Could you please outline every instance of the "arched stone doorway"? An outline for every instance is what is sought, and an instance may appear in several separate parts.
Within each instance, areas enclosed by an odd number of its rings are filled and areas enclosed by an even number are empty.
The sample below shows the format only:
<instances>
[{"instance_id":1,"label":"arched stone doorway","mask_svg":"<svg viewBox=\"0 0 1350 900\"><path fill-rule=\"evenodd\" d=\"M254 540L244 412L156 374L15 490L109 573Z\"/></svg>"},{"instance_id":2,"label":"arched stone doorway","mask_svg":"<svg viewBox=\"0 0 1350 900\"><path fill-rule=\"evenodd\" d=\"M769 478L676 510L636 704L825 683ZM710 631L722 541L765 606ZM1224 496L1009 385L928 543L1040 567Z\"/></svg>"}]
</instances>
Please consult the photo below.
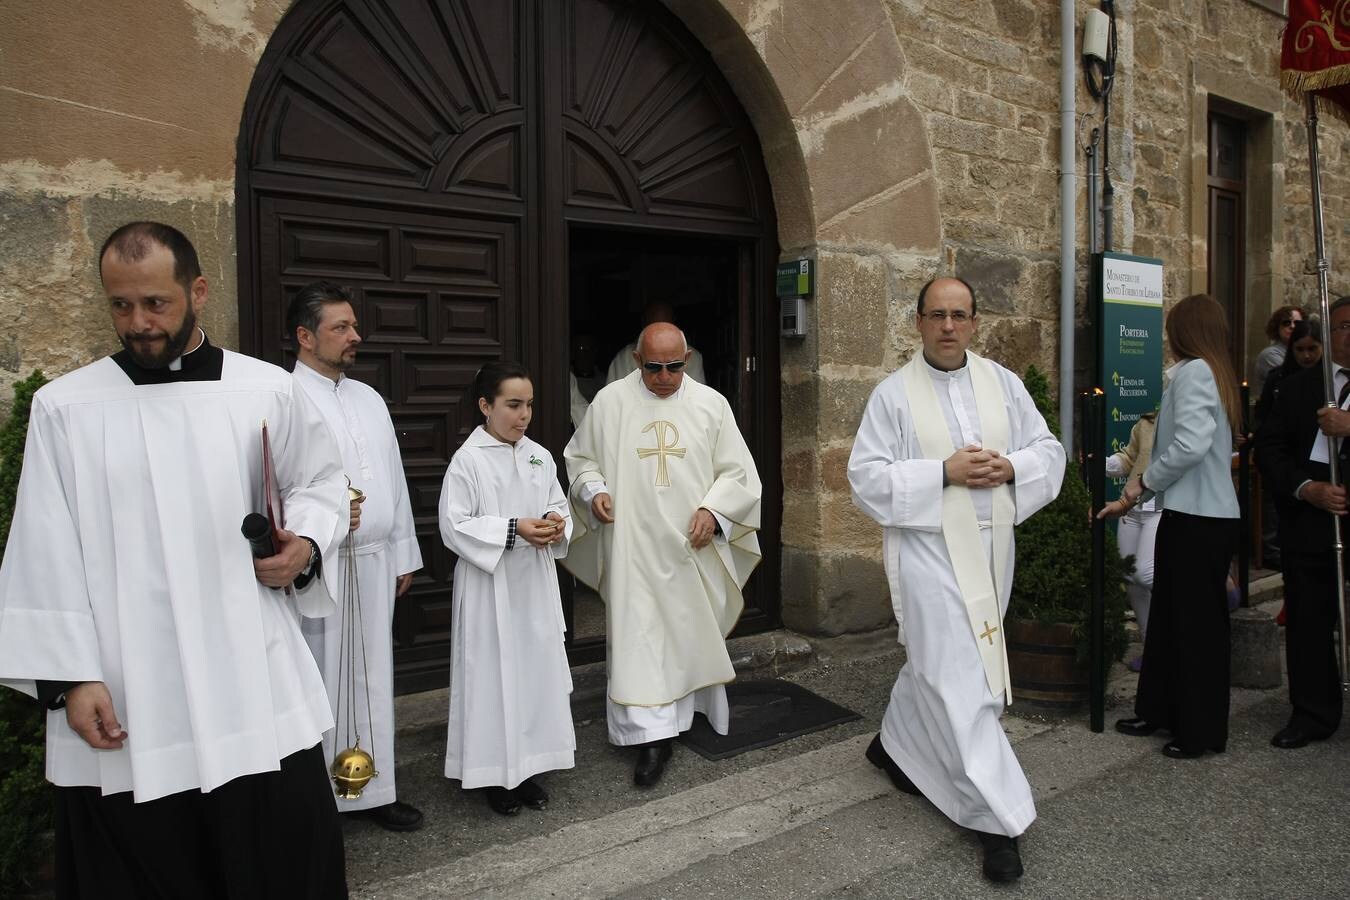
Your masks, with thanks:
<instances>
[{"instance_id":1,"label":"arched stone doorway","mask_svg":"<svg viewBox=\"0 0 1350 900\"><path fill-rule=\"evenodd\" d=\"M580 327L603 333L612 344L633 333L643 300L669 300L709 362L709 380L732 400L765 482L765 560L751 585L742 630L757 630L778 624L780 453L778 346L771 278L777 250L773 202L755 131L710 56L656 0L424 0L300 0L279 24L260 62L246 102L236 159L241 348L265 359L288 364L291 350L281 322L290 293L312 278L331 278L353 288L366 339L355 375L377 387L389 402L402 447L426 568L395 618L396 664L402 690L445 683L453 560L439 541L435 514L441 478L451 455L477 421L465 392L478 366L490 359L519 358L535 373L539 401L532 433L559 456L568 434L567 389L569 335ZM604 642L573 639L574 660L599 658Z\"/></svg>"}]
</instances>

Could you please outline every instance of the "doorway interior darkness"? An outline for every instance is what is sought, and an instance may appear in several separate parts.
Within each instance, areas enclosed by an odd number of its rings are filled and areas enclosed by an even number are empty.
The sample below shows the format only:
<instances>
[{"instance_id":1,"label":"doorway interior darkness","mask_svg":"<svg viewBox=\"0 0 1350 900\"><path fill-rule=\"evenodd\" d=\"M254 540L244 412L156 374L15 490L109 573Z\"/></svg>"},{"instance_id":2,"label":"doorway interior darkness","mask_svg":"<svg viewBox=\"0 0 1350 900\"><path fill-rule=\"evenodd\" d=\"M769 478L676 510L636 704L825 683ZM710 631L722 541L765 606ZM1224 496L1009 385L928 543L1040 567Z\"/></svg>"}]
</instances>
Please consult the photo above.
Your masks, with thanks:
<instances>
[{"instance_id":1,"label":"doorway interior darkness","mask_svg":"<svg viewBox=\"0 0 1350 900\"><path fill-rule=\"evenodd\" d=\"M351 288L365 339L353 374L385 396L398 436L425 565L409 593L398 602L394 625L396 690L422 690L447 683L455 560L440 542L436 507L448 459L479 421L468 387L481 363L497 359L518 359L534 373L540 398L530 434L560 458L569 433L567 377L572 316L594 314L592 302L568 303L572 277L604 283L603 245L631 256L628 313L648 289L722 285L714 299L681 295L696 341L715 364L764 480L763 559L741 628L757 630L777 625L778 533L781 507L778 342L772 282L778 247L772 196L757 137L735 95L705 50L660 0L295 0L269 41L248 92L236 154L240 343L243 351L285 365L294 357L282 324L286 302L305 282L325 277ZM589 324L612 342L636 322L611 309ZM578 641L571 658L597 658L604 647Z\"/></svg>"}]
</instances>

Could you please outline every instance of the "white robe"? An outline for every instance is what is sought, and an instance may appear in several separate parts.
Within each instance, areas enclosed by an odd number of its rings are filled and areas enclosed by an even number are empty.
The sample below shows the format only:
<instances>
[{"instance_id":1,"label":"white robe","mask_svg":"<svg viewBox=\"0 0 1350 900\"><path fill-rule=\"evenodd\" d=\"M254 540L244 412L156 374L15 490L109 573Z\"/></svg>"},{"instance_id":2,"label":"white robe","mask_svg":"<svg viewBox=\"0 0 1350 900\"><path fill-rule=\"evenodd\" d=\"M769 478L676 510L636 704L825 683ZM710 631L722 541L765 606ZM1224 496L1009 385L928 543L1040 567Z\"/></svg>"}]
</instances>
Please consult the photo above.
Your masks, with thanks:
<instances>
[{"instance_id":1,"label":"white robe","mask_svg":"<svg viewBox=\"0 0 1350 900\"><path fill-rule=\"evenodd\" d=\"M278 770L282 757L317 744L333 722L320 675L301 634L298 610L321 617L335 609L326 583L316 578L293 601L256 581L248 545L239 532L245 514L262 510L261 423L266 419L289 531L313 538L323 551L325 574L337 565L336 549L348 520L339 454L319 414L285 370L225 350L221 380L135 386L110 357L76 370L43 387L34 398L13 525L0 574L0 683L35 696L34 680L105 682L127 738L121 750L93 750L68 726L64 709L47 714L47 779L60 786L98 786L104 795L132 791L137 803L190 789L211 790L240 776Z\"/></svg>"},{"instance_id":2,"label":"white robe","mask_svg":"<svg viewBox=\"0 0 1350 900\"><path fill-rule=\"evenodd\" d=\"M565 450L578 529L566 567L606 599L609 699L622 706L655 707L671 705L696 691L733 681L734 675L724 641L743 609L741 590L759 559L758 534L761 489L755 466L725 399L712 389L685 378L677 395L662 399L648 392L637 372L599 391L584 422ZM718 515L726 537L694 551L686 535L691 517L700 506ZM614 500L615 524L600 526L590 517L589 500L601 483ZM617 743L637 742L613 737Z\"/></svg>"},{"instance_id":3,"label":"white robe","mask_svg":"<svg viewBox=\"0 0 1350 900\"><path fill-rule=\"evenodd\" d=\"M344 473L353 486L365 492L359 529L351 535L353 551L344 539L339 561L328 577L338 609L334 616L302 620L302 630L324 677L336 727L324 735L324 756L331 763L337 751L350 745L353 728L360 735L362 747L372 754L378 774L355 800L341 800L339 811L367 810L396 801L395 783L392 626L397 577L418 570L422 565L396 434L384 399L370 386L343 376L338 383L297 361L294 376L326 420L341 451ZM364 664L357 641L354 667L355 689L340 683L340 675L348 676L342 662L343 604L348 553L354 556L361 601L361 633L364 638ZM345 710L337 709L340 686Z\"/></svg>"},{"instance_id":4,"label":"white robe","mask_svg":"<svg viewBox=\"0 0 1350 900\"><path fill-rule=\"evenodd\" d=\"M869 399L847 469L856 505L888 530L893 601L909 656L897 679L881 728L882 743L890 756L930 801L958 824L979 831L1017 836L1036 818L1030 788L999 722L1005 698L992 696L941 529L943 501L942 460L922 458L902 378L897 371L880 384ZM1013 496L1018 524L1054 499L1062 481L1066 456L1018 378L1002 366L993 365L1008 405L1009 459L1014 468ZM967 366L950 373L927 367L955 448L980 443L981 429ZM999 614L1006 613L1014 556L1011 546L1006 559L990 561L1005 568ZM992 512L989 491L972 490L977 520L986 521ZM992 545L989 529L980 529L987 553Z\"/></svg>"},{"instance_id":5,"label":"white robe","mask_svg":"<svg viewBox=\"0 0 1350 900\"><path fill-rule=\"evenodd\" d=\"M607 385L623 379L636 370L637 366L632 354L636 351L636 342L627 345L615 354L607 370L605 384ZM701 384L707 384L706 379L702 354L695 348L691 347L689 359L684 369L685 373Z\"/></svg>"},{"instance_id":6,"label":"white robe","mask_svg":"<svg viewBox=\"0 0 1350 900\"><path fill-rule=\"evenodd\" d=\"M570 708L571 676L564 645L565 626L554 560L566 556L572 523L551 453L526 436L513 445L492 438L480 425L455 454L445 476L440 501L440 533L447 547L457 555L453 586L451 673L445 777L460 780L464 789L491 786L514 787L534 774L573 767L576 744ZM512 550L505 550L510 518L541 518L554 511L566 520L564 540L545 549L534 547L518 534Z\"/></svg>"}]
</instances>

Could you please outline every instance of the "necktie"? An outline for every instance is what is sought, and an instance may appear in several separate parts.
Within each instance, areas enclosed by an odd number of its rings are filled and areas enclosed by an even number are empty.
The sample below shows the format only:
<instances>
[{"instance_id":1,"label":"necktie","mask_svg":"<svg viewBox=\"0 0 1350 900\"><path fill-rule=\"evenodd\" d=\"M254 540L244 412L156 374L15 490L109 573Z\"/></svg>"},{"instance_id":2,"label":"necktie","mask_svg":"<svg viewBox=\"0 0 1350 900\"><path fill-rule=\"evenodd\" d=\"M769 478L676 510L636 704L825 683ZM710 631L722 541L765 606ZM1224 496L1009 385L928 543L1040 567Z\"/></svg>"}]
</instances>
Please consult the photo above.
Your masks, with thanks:
<instances>
[{"instance_id":1,"label":"necktie","mask_svg":"<svg viewBox=\"0 0 1350 900\"><path fill-rule=\"evenodd\" d=\"M1336 372L1347 380L1338 393L1337 404L1338 407L1344 408L1347 396L1350 395L1350 369L1340 368ZM1345 438L1342 438L1336 445L1337 452L1338 456L1343 457L1345 448Z\"/></svg>"}]
</instances>

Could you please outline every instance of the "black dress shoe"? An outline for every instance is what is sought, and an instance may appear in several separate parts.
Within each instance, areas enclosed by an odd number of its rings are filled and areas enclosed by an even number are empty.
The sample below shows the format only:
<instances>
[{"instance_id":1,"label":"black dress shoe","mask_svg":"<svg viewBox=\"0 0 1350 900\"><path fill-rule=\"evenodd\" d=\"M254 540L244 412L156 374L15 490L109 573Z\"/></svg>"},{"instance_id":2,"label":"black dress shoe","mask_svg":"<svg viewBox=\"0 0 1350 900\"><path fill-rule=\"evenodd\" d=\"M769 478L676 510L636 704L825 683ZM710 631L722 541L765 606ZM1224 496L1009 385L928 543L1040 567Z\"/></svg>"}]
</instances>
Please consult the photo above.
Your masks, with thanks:
<instances>
[{"instance_id":1,"label":"black dress shoe","mask_svg":"<svg viewBox=\"0 0 1350 900\"><path fill-rule=\"evenodd\" d=\"M641 787L650 787L658 783L672 754L671 739L665 739L640 746L634 774L634 783Z\"/></svg>"},{"instance_id":2,"label":"black dress shoe","mask_svg":"<svg viewBox=\"0 0 1350 900\"><path fill-rule=\"evenodd\" d=\"M867 749L865 755L868 761L876 767L885 771L896 788L905 793L922 797L922 793L887 754L878 733Z\"/></svg>"},{"instance_id":3,"label":"black dress shoe","mask_svg":"<svg viewBox=\"0 0 1350 900\"><path fill-rule=\"evenodd\" d=\"M1282 749L1297 749L1305 746L1310 742L1310 737L1300 729L1293 726L1286 726L1276 733L1270 742L1272 746Z\"/></svg>"},{"instance_id":4,"label":"black dress shoe","mask_svg":"<svg viewBox=\"0 0 1350 900\"><path fill-rule=\"evenodd\" d=\"M1162 749L1162 754L1175 759L1193 759L1200 758L1206 753L1206 749L1192 750L1184 748L1174 741L1166 744ZM1226 750L1226 745L1219 745L1207 749L1217 754L1222 753Z\"/></svg>"},{"instance_id":5,"label":"black dress shoe","mask_svg":"<svg viewBox=\"0 0 1350 900\"><path fill-rule=\"evenodd\" d=\"M489 805L497 813L506 816L513 816L519 813L521 808L521 801L514 791L498 786L492 786L483 789Z\"/></svg>"},{"instance_id":6,"label":"black dress shoe","mask_svg":"<svg viewBox=\"0 0 1350 900\"><path fill-rule=\"evenodd\" d=\"M546 791L531 779L527 778L513 790L524 805L536 810L543 810L547 808L549 801L549 796Z\"/></svg>"},{"instance_id":7,"label":"black dress shoe","mask_svg":"<svg viewBox=\"0 0 1350 900\"><path fill-rule=\"evenodd\" d=\"M1142 737L1149 736L1159 730L1160 726L1153 724L1142 718L1119 719L1115 723L1115 730L1123 734Z\"/></svg>"},{"instance_id":8,"label":"black dress shoe","mask_svg":"<svg viewBox=\"0 0 1350 900\"><path fill-rule=\"evenodd\" d=\"M1017 845L1016 838L1000 835L981 832L976 832L983 847L984 854L983 863L983 875L992 882L1005 883L1014 881L1021 877L1024 871Z\"/></svg>"},{"instance_id":9,"label":"black dress shoe","mask_svg":"<svg viewBox=\"0 0 1350 900\"><path fill-rule=\"evenodd\" d=\"M387 830L399 832L408 832L417 830L422 827L424 819L423 814L414 806L398 801L389 804L364 811L364 816Z\"/></svg>"}]
</instances>

